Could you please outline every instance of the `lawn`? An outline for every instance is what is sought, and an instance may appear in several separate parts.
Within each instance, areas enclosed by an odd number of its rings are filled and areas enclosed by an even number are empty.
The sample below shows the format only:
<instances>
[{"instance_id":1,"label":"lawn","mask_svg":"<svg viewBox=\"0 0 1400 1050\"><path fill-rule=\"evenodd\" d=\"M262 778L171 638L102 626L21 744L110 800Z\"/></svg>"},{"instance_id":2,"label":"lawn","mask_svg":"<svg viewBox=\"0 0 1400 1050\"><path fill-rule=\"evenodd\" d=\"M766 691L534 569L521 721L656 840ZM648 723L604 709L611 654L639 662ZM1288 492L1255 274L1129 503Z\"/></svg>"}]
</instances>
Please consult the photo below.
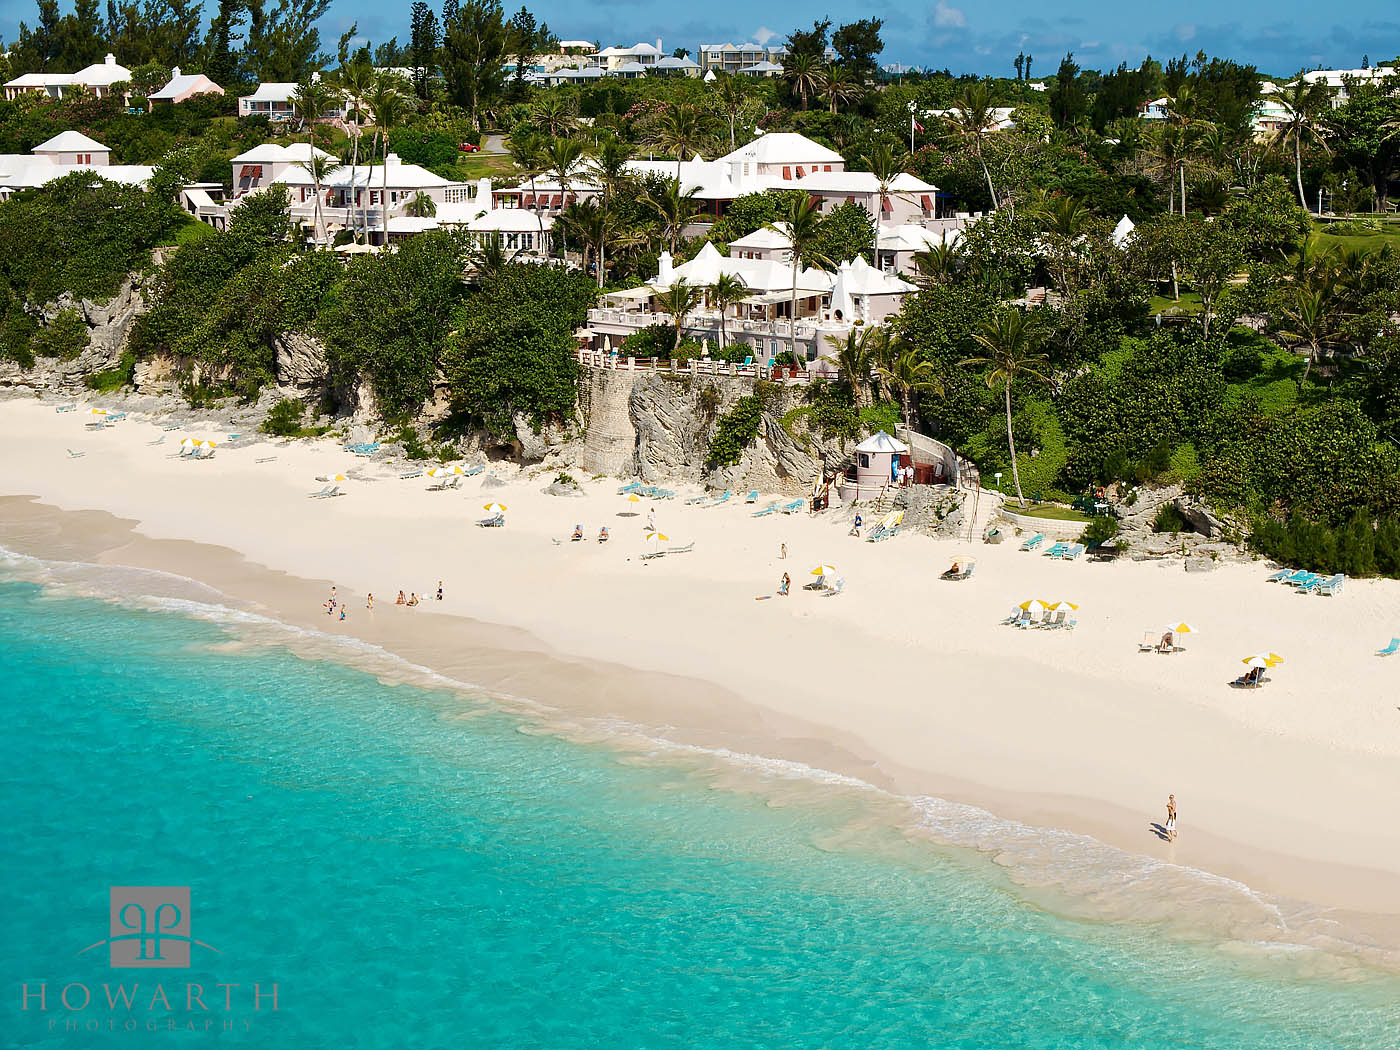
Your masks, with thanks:
<instances>
[{"instance_id":1,"label":"lawn","mask_svg":"<svg viewBox=\"0 0 1400 1050\"><path fill-rule=\"evenodd\" d=\"M1315 223L1314 231L1310 236L1310 247L1317 251L1325 251L1329 248L1340 247L1354 251L1369 252L1378 250L1387 244L1396 249L1400 249L1400 223L1392 222L1384 224L1384 228L1374 232L1362 233L1335 234L1330 231L1334 223Z\"/></svg>"},{"instance_id":2,"label":"lawn","mask_svg":"<svg viewBox=\"0 0 1400 1050\"><path fill-rule=\"evenodd\" d=\"M1013 494L1004 505L1004 511L1017 515L1062 521L1089 522L1090 518L1076 510L1056 504L1029 502L1026 508L1020 509Z\"/></svg>"},{"instance_id":3,"label":"lawn","mask_svg":"<svg viewBox=\"0 0 1400 1050\"><path fill-rule=\"evenodd\" d=\"M484 177L499 181L506 177L514 181L513 173L517 171L509 155L473 153L460 155L455 170L457 181L473 181Z\"/></svg>"},{"instance_id":4,"label":"lawn","mask_svg":"<svg viewBox=\"0 0 1400 1050\"><path fill-rule=\"evenodd\" d=\"M1199 293L1188 291L1182 291L1180 299L1175 301L1167 297L1156 295L1151 296L1148 302L1149 314L1198 313L1202 310L1202 303Z\"/></svg>"}]
</instances>

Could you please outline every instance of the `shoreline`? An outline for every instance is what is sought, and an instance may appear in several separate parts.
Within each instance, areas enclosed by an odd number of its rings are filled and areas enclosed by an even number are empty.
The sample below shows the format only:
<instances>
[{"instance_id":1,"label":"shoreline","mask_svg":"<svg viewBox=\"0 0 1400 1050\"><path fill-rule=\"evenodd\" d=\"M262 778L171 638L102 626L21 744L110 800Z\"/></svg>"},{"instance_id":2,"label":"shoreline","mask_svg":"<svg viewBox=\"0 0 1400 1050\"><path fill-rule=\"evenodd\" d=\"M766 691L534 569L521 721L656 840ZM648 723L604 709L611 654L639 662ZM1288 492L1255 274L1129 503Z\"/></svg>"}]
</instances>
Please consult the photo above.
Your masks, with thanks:
<instances>
[{"instance_id":1,"label":"shoreline","mask_svg":"<svg viewBox=\"0 0 1400 1050\"><path fill-rule=\"evenodd\" d=\"M278 446L303 482L281 470L253 471L250 448L201 464L170 463L142 446L151 432L135 419L85 442L90 456L66 463L63 440L32 440L66 423L41 402L19 414L0 402L0 439L26 450L26 463L0 466L0 546L39 557L157 570L199 581L246 607L297 628L356 638L446 676L589 719L619 719L685 747L765 756L851 777L902 798L972 806L1034 830L1063 828L1166 870L1198 870L1287 901L1280 922L1303 921L1305 900L1323 908L1321 920L1362 932L1384 956L1400 946L1400 916L1393 892L1400 869L1400 841L1382 834L1395 773L1395 733L1360 748L1234 722L1186 692L1163 688L1134 699L1171 716L1159 730L1165 746L1191 750L1197 767L1220 766L1242 793L1307 780L1322 807L1295 806L1294 796L1269 793L1222 813L1207 811L1198 791L1169 786L1182 801L1182 838L1171 847L1150 834L1157 810L1132 806L1113 788L1119 772L1161 759L1162 748L1146 748L1140 761L1112 750L1158 723L1103 727L1121 697L1083 661L1092 644L1067 663L1023 658L1023 644L1060 642L996 628L988 651L973 616L931 676L920 675L924 643L907 623L876 636L861 628L871 605L795 593L781 613L790 619L751 644L701 633L697 625L727 603L764 616L783 600L753 603L754 585L736 579L716 550L652 563L636 562L635 519L608 517L614 543L555 547L544 540L617 508L616 481L602 481L585 501L537 496L541 480L512 481L488 494L512 506L557 508L547 526L514 518L506 531L468 530L480 500L420 495L411 481L356 486L356 501L305 501L313 464L346 463L348 455L325 444ZM1090 916L1154 921L1131 895L1120 900L1078 878L1026 885L1031 895ZM316 561L363 559L361 531L383 541L398 529L404 547L383 556L394 568L360 566L335 575L342 597L356 596L344 625L318 611L331 583ZM929 565L946 561L957 545L914 536L840 552L846 577L868 591L876 559L909 547ZM823 688L807 680L826 666L818 656L843 636L853 653L896 651L868 690L852 692L849 665ZM397 573L426 587L439 575L447 581L448 602L396 609L386 586L371 617L363 608L363 582ZM770 523L662 504L663 526L683 543L702 527L774 538ZM845 539L832 521L783 521L781 530L795 551ZM412 536L441 532L440 507L455 516L450 538L479 556L471 563L413 545ZM1035 697L1005 695L1007 681L1025 673L1055 681ZM1366 804L1339 827L1310 827L1340 799ZM963 706L902 694L956 680ZM316 526L283 541L258 529L296 522L302 508ZM1288 813L1308 835L1276 846L1258 827L1287 827ZM574 615L591 587L608 615L579 621ZM1158 566L1104 566L1128 587ZM511 597L512 581L530 560L540 579ZM1075 643L1105 628L1083 616ZM220 507L217 478L240 491ZM797 628L812 629L816 642L794 647ZM995 855L1003 845L953 841ZM409 488L401 514L385 503ZM1018 594L990 599L1001 614ZM92 472L98 452L115 471ZM933 836L948 843L958 835L945 827ZM1375 822L1360 842L1350 829ZM923 715L935 724L905 732ZM1065 774L1101 759L1106 767ZM1251 698L1286 693L1272 685ZM1037 782L1075 790L1038 791Z\"/></svg>"}]
</instances>

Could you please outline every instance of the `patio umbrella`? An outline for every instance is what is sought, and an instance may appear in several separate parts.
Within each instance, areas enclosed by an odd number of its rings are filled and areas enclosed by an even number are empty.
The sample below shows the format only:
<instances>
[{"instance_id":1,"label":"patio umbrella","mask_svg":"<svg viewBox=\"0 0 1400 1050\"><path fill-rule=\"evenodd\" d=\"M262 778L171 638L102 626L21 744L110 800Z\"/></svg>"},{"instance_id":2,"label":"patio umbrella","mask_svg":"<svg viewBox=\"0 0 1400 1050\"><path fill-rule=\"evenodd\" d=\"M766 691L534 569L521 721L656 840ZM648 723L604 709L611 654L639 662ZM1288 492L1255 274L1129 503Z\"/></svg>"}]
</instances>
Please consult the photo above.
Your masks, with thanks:
<instances>
[{"instance_id":1,"label":"patio umbrella","mask_svg":"<svg viewBox=\"0 0 1400 1050\"><path fill-rule=\"evenodd\" d=\"M466 472L460 464L453 464L449 467L445 468L446 473L456 476L459 475L465 475Z\"/></svg>"},{"instance_id":2,"label":"patio umbrella","mask_svg":"<svg viewBox=\"0 0 1400 1050\"><path fill-rule=\"evenodd\" d=\"M450 473L446 468L439 467L430 469L426 472L427 476L435 478L446 476Z\"/></svg>"},{"instance_id":3,"label":"patio umbrella","mask_svg":"<svg viewBox=\"0 0 1400 1050\"><path fill-rule=\"evenodd\" d=\"M647 533L644 537L644 541L650 544L657 545L662 542L666 542L670 539L667 535L654 531Z\"/></svg>"},{"instance_id":4,"label":"patio umbrella","mask_svg":"<svg viewBox=\"0 0 1400 1050\"><path fill-rule=\"evenodd\" d=\"M1037 599L1032 599L1021 603L1018 607L1022 610L1035 615L1042 613L1046 610L1047 604Z\"/></svg>"},{"instance_id":5,"label":"patio umbrella","mask_svg":"<svg viewBox=\"0 0 1400 1050\"><path fill-rule=\"evenodd\" d=\"M1243 658L1242 662L1251 667L1272 668L1283 662L1283 658L1275 653L1270 652L1268 653L1258 653L1248 657Z\"/></svg>"},{"instance_id":6,"label":"patio umbrella","mask_svg":"<svg viewBox=\"0 0 1400 1050\"><path fill-rule=\"evenodd\" d=\"M91 415L98 416L104 416L108 415L108 411L106 409L96 408L92 408L89 410Z\"/></svg>"},{"instance_id":7,"label":"patio umbrella","mask_svg":"<svg viewBox=\"0 0 1400 1050\"><path fill-rule=\"evenodd\" d=\"M1080 607L1077 604L1069 601L1062 600L1053 603L1049 605L1049 609L1053 611L1058 611L1065 609L1075 611Z\"/></svg>"},{"instance_id":8,"label":"patio umbrella","mask_svg":"<svg viewBox=\"0 0 1400 1050\"><path fill-rule=\"evenodd\" d=\"M631 503L637 503L641 502L641 497L637 493L633 492L626 497L627 501Z\"/></svg>"},{"instance_id":9,"label":"patio umbrella","mask_svg":"<svg viewBox=\"0 0 1400 1050\"><path fill-rule=\"evenodd\" d=\"M349 480L345 474L337 474L330 477L328 480L334 482L340 482ZM210 442L211 446L214 443Z\"/></svg>"},{"instance_id":10,"label":"patio umbrella","mask_svg":"<svg viewBox=\"0 0 1400 1050\"><path fill-rule=\"evenodd\" d=\"M187 438L182 440L180 444L182 448L195 447L200 443L193 438Z\"/></svg>"},{"instance_id":11,"label":"patio umbrella","mask_svg":"<svg viewBox=\"0 0 1400 1050\"><path fill-rule=\"evenodd\" d=\"M482 508L489 513L505 513L507 509L505 505L498 503L488 503Z\"/></svg>"},{"instance_id":12,"label":"patio umbrella","mask_svg":"<svg viewBox=\"0 0 1400 1050\"><path fill-rule=\"evenodd\" d=\"M822 564L813 568L810 574L814 576L834 576L838 573L834 566L827 564Z\"/></svg>"},{"instance_id":13,"label":"patio umbrella","mask_svg":"<svg viewBox=\"0 0 1400 1050\"><path fill-rule=\"evenodd\" d=\"M1166 627L1166 630L1175 634L1183 634L1196 633L1196 629L1188 623L1184 622L1177 622Z\"/></svg>"}]
</instances>

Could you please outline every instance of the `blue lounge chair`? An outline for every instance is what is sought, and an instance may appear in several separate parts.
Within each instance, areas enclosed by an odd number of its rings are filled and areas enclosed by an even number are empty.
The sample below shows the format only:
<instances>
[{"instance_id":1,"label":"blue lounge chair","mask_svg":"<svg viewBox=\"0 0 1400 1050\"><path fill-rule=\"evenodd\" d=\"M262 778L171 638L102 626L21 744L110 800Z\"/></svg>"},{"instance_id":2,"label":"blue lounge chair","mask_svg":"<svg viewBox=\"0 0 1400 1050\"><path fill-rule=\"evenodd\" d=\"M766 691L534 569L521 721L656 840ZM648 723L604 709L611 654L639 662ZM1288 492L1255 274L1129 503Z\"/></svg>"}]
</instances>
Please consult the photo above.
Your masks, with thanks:
<instances>
[{"instance_id":1,"label":"blue lounge chair","mask_svg":"<svg viewBox=\"0 0 1400 1050\"><path fill-rule=\"evenodd\" d=\"M1317 578L1317 574L1304 570L1299 570L1281 582L1289 586L1297 586L1310 583Z\"/></svg>"},{"instance_id":2,"label":"blue lounge chair","mask_svg":"<svg viewBox=\"0 0 1400 1050\"><path fill-rule=\"evenodd\" d=\"M726 489L723 494L706 505L708 507L714 507L726 502L731 498L732 494L731 490Z\"/></svg>"},{"instance_id":3,"label":"blue lounge chair","mask_svg":"<svg viewBox=\"0 0 1400 1050\"><path fill-rule=\"evenodd\" d=\"M1318 583L1316 587L1316 593L1328 596L1334 596L1340 592L1346 579L1345 573L1336 573L1331 577Z\"/></svg>"},{"instance_id":4,"label":"blue lounge chair","mask_svg":"<svg viewBox=\"0 0 1400 1050\"><path fill-rule=\"evenodd\" d=\"M747 356L742 363L741 367L745 368L749 367L753 364L753 360L752 356Z\"/></svg>"},{"instance_id":5,"label":"blue lounge chair","mask_svg":"<svg viewBox=\"0 0 1400 1050\"><path fill-rule=\"evenodd\" d=\"M407 480L417 478L423 476L424 472L422 469L401 473L399 477L403 480Z\"/></svg>"},{"instance_id":6,"label":"blue lounge chair","mask_svg":"<svg viewBox=\"0 0 1400 1050\"><path fill-rule=\"evenodd\" d=\"M805 500L799 499L791 502L779 508L784 513L789 515L800 512L805 506Z\"/></svg>"},{"instance_id":7,"label":"blue lounge chair","mask_svg":"<svg viewBox=\"0 0 1400 1050\"><path fill-rule=\"evenodd\" d=\"M69 448L66 450L69 457L75 459L84 457L87 453L84 451L77 451Z\"/></svg>"},{"instance_id":8,"label":"blue lounge chair","mask_svg":"<svg viewBox=\"0 0 1400 1050\"><path fill-rule=\"evenodd\" d=\"M758 501L759 494L759 490L752 490L745 498L745 504L754 504Z\"/></svg>"},{"instance_id":9,"label":"blue lounge chair","mask_svg":"<svg viewBox=\"0 0 1400 1050\"><path fill-rule=\"evenodd\" d=\"M1013 608L1010 612L1000 623L1003 625L1014 625L1021 617L1022 611L1018 606Z\"/></svg>"},{"instance_id":10,"label":"blue lounge chair","mask_svg":"<svg viewBox=\"0 0 1400 1050\"><path fill-rule=\"evenodd\" d=\"M490 518L479 520L475 524L480 527L503 527L505 524L505 518L503 514L498 512Z\"/></svg>"},{"instance_id":11,"label":"blue lounge chair","mask_svg":"<svg viewBox=\"0 0 1400 1050\"><path fill-rule=\"evenodd\" d=\"M1285 582L1288 578L1294 574L1294 570L1284 568L1270 575L1265 582Z\"/></svg>"},{"instance_id":12,"label":"blue lounge chair","mask_svg":"<svg viewBox=\"0 0 1400 1050\"><path fill-rule=\"evenodd\" d=\"M1058 558L1068 549L1069 544L1062 542L1057 542L1046 550L1045 554L1051 558Z\"/></svg>"},{"instance_id":13,"label":"blue lounge chair","mask_svg":"<svg viewBox=\"0 0 1400 1050\"><path fill-rule=\"evenodd\" d=\"M1034 550L1042 543L1045 538L1044 533L1037 533L1022 543L1020 549L1023 551L1030 551Z\"/></svg>"},{"instance_id":14,"label":"blue lounge chair","mask_svg":"<svg viewBox=\"0 0 1400 1050\"><path fill-rule=\"evenodd\" d=\"M629 494L638 490L642 487L641 483L637 481L633 481L620 487L616 492L620 495L624 495Z\"/></svg>"},{"instance_id":15,"label":"blue lounge chair","mask_svg":"<svg viewBox=\"0 0 1400 1050\"><path fill-rule=\"evenodd\" d=\"M1060 557L1064 560L1076 560L1080 555L1084 553L1085 548L1083 544L1075 543L1066 549Z\"/></svg>"},{"instance_id":16,"label":"blue lounge chair","mask_svg":"<svg viewBox=\"0 0 1400 1050\"><path fill-rule=\"evenodd\" d=\"M1306 577L1298 581L1293 584L1296 593L1302 594L1311 592L1317 586L1322 582L1323 578L1320 574L1313 573L1309 573Z\"/></svg>"},{"instance_id":17,"label":"blue lounge chair","mask_svg":"<svg viewBox=\"0 0 1400 1050\"><path fill-rule=\"evenodd\" d=\"M1376 652L1376 655L1384 657L1392 655L1400 650L1400 637L1391 639L1388 646Z\"/></svg>"},{"instance_id":18,"label":"blue lounge chair","mask_svg":"<svg viewBox=\"0 0 1400 1050\"><path fill-rule=\"evenodd\" d=\"M58 413L62 413L71 412L76 410L76 403L68 403L68 404L57 406L55 410Z\"/></svg>"},{"instance_id":19,"label":"blue lounge chair","mask_svg":"<svg viewBox=\"0 0 1400 1050\"><path fill-rule=\"evenodd\" d=\"M475 476L485 471L485 464L479 464L475 466L467 469L466 470L463 476Z\"/></svg>"},{"instance_id":20,"label":"blue lounge chair","mask_svg":"<svg viewBox=\"0 0 1400 1050\"><path fill-rule=\"evenodd\" d=\"M752 513L752 517L768 516L776 512L780 509L780 505L778 501L774 501L766 507Z\"/></svg>"},{"instance_id":21,"label":"blue lounge chair","mask_svg":"<svg viewBox=\"0 0 1400 1050\"><path fill-rule=\"evenodd\" d=\"M705 502L710 498L707 493L698 496L689 498L685 500L685 505L690 506L698 505Z\"/></svg>"}]
</instances>

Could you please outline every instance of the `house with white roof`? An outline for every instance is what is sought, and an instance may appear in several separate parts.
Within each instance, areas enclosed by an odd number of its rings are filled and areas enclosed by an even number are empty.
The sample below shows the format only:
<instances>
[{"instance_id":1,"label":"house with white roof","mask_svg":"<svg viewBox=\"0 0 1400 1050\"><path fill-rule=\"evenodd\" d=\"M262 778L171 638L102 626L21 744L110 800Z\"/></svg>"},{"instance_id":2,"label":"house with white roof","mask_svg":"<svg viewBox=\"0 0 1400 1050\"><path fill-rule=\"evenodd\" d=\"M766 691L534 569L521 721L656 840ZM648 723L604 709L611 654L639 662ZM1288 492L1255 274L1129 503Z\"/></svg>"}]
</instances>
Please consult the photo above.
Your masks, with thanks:
<instances>
[{"instance_id":1,"label":"house with white roof","mask_svg":"<svg viewBox=\"0 0 1400 1050\"><path fill-rule=\"evenodd\" d=\"M709 72L769 76L781 74L783 59L788 55L788 49L782 45L762 45L752 42L735 45L727 42L718 44L702 44L699 48L699 64L703 72ZM837 56L833 48L828 47L824 54L824 61L829 64L835 61Z\"/></svg>"},{"instance_id":2,"label":"house with white roof","mask_svg":"<svg viewBox=\"0 0 1400 1050\"><path fill-rule=\"evenodd\" d=\"M1308 84L1323 83L1332 91L1332 109L1338 108L1348 101L1348 83L1368 84L1397 74L1394 66L1376 66L1368 68L1337 70L1315 70L1302 74L1301 79Z\"/></svg>"},{"instance_id":3,"label":"house with white roof","mask_svg":"<svg viewBox=\"0 0 1400 1050\"><path fill-rule=\"evenodd\" d=\"M109 52L102 63L94 63L72 74L48 72L26 73L4 84L6 98L11 101L25 93L40 93L56 99L63 98L77 87L89 90L97 97L104 97L112 93L115 84L131 82L131 70L117 63L115 56Z\"/></svg>"},{"instance_id":4,"label":"house with white roof","mask_svg":"<svg viewBox=\"0 0 1400 1050\"><path fill-rule=\"evenodd\" d=\"M621 75L621 70L625 67L640 67L643 75L657 64L665 55L662 49L662 42L659 37L655 44L640 42L630 47L612 46L604 49L593 57L606 74Z\"/></svg>"},{"instance_id":5,"label":"house with white roof","mask_svg":"<svg viewBox=\"0 0 1400 1050\"><path fill-rule=\"evenodd\" d=\"M146 165L111 165L110 149L101 143L70 129L35 147L31 154L0 155L0 200L6 200L17 191L37 188L73 172L88 170L108 180L135 186L144 186L154 172L154 167Z\"/></svg>"},{"instance_id":6,"label":"house with white roof","mask_svg":"<svg viewBox=\"0 0 1400 1050\"><path fill-rule=\"evenodd\" d=\"M664 75L698 77L701 73L700 65L688 57L679 58L670 56L659 59L652 71L655 75Z\"/></svg>"},{"instance_id":7,"label":"house with white roof","mask_svg":"<svg viewBox=\"0 0 1400 1050\"><path fill-rule=\"evenodd\" d=\"M879 324L898 311L904 296L916 289L911 284L872 268L863 258L842 262L833 274L814 268L801 268L794 276L788 239L780 231L764 230L732 243L727 258L708 242L691 261L674 266L670 252L661 253L657 277L647 285L603 296L603 305L589 312L588 327L582 335L594 350L611 351L630 335L654 324L672 322L660 308L660 295L680 281L708 290L723 273L740 279L752 294L725 311L722 326L720 310L707 297L703 305L684 319L684 338L720 342L722 328L729 342L750 346L754 360L764 364L788 349L795 334L798 355L812 367L815 362L834 356L832 341L841 342L855 328ZM795 330L791 319L796 294Z\"/></svg>"},{"instance_id":8,"label":"house with white roof","mask_svg":"<svg viewBox=\"0 0 1400 1050\"><path fill-rule=\"evenodd\" d=\"M1138 107L1140 119L1151 121L1164 121L1169 119L1172 100L1167 96L1142 102Z\"/></svg>"},{"instance_id":9,"label":"house with white roof","mask_svg":"<svg viewBox=\"0 0 1400 1050\"><path fill-rule=\"evenodd\" d=\"M238 115L242 117L265 117L274 121L290 119L295 116L296 109L294 101L299 85L291 82L261 82L253 94L239 97ZM331 121L343 119L347 112L346 100L342 94L340 102L322 115L321 121ZM319 74L313 74L313 79L319 80Z\"/></svg>"},{"instance_id":10,"label":"house with white roof","mask_svg":"<svg viewBox=\"0 0 1400 1050\"><path fill-rule=\"evenodd\" d=\"M179 66L172 67L170 82L147 98L150 104L177 104L197 95L205 94L224 95L224 89L204 74L183 74Z\"/></svg>"}]
</instances>

